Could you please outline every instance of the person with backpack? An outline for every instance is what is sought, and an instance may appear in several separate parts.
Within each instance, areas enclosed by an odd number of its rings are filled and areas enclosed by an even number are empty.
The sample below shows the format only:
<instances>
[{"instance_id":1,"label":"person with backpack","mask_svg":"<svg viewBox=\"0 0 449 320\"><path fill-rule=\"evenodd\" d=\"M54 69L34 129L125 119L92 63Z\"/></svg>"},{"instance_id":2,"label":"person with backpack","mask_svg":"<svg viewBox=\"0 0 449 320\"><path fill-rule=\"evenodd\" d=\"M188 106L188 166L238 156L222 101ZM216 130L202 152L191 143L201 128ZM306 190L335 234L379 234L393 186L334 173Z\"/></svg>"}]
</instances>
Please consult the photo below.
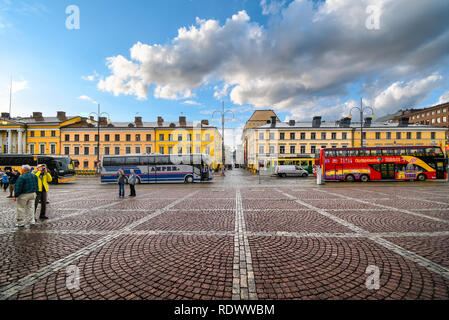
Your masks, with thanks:
<instances>
[{"instance_id":1,"label":"person with backpack","mask_svg":"<svg viewBox=\"0 0 449 320\"><path fill-rule=\"evenodd\" d=\"M35 218L33 209L35 201L36 193L39 189L38 188L38 179L35 175L31 173L31 167L28 165L22 165L22 175L19 176L15 184L14 196L13 200L17 202L16 221L16 227L21 228L25 227L26 224L35 225Z\"/></svg>"},{"instance_id":2,"label":"person with backpack","mask_svg":"<svg viewBox=\"0 0 449 320\"><path fill-rule=\"evenodd\" d=\"M120 169L119 170L117 174L118 176L117 182L119 187L119 198L123 198L124 196L124 186L126 182L126 176L124 172L124 170Z\"/></svg>"},{"instance_id":3,"label":"person with backpack","mask_svg":"<svg viewBox=\"0 0 449 320\"><path fill-rule=\"evenodd\" d=\"M8 173L9 181L9 189L10 195L6 198L13 198L14 188L15 188L15 184L21 173L16 170L13 171L15 172L11 171Z\"/></svg>"},{"instance_id":4,"label":"person with backpack","mask_svg":"<svg viewBox=\"0 0 449 320\"><path fill-rule=\"evenodd\" d=\"M128 177L128 181L130 188L130 197L134 197L136 196L135 185L137 182L137 177L133 169L131 169L130 172L130 176Z\"/></svg>"},{"instance_id":5,"label":"person with backpack","mask_svg":"<svg viewBox=\"0 0 449 320\"><path fill-rule=\"evenodd\" d=\"M7 172L3 174L1 182L3 187L5 193L9 185L9 180L8 173L7 175L8 170L5 171Z\"/></svg>"}]
</instances>

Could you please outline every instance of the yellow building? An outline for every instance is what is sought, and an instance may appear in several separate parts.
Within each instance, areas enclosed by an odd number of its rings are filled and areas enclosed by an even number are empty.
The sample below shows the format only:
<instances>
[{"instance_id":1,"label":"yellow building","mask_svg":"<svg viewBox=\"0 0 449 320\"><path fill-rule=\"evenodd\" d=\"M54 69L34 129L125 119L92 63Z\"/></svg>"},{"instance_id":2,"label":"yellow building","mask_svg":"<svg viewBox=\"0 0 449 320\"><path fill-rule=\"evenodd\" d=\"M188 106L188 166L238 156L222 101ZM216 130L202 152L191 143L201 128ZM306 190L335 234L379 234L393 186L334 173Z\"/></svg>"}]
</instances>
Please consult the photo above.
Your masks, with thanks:
<instances>
[{"instance_id":1,"label":"yellow building","mask_svg":"<svg viewBox=\"0 0 449 320\"><path fill-rule=\"evenodd\" d=\"M245 155L245 164L250 168L258 169L261 163L266 167L275 164L277 160L306 159L313 159L321 148L356 147L361 147L361 132L360 123L351 123L349 117L340 121L328 123L321 121L321 117L314 117L313 121L300 123L293 120L286 122L277 122L274 115L268 124L244 130L243 135ZM363 145L368 147L381 146L399 146L403 145L412 146L435 145L445 149L445 128L441 128L423 125L409 125L406 121L398 123L372 123L370 118L363 125Z\"/></svg>"},{"instance_id":2,"label":"yellow building","mask_svg":"<svg viewBox=\"0 0 449 320\"><path fill-rule=\"evenodd\" d=\"M222 138L216 127L210 125L206 119L199 122L187 122L185 117L180 116L178 122L164 122L163 118L159 117L155 128L156 144L155 152L162 154L180 154L201 153L209 155L213 162L213 167L216 168L222 164Z\"/></svg>"},{"instance_id":3,"label":"yellow building","mask_svg":"<svg viewBox=\"0 0 449 320\"><path fill-rule=\"evenodd\" d=\"M0 127L0 152L8 154L40 154L59 155L61 152L61 129L67 126L77 123L81 121L81 117L77 116L67 117L64 111L58 111L56 117L43 117L41 112L33 112L32 117L20 117L10 118L8 113L2 113Z\"/></svg>"}]
</instances>

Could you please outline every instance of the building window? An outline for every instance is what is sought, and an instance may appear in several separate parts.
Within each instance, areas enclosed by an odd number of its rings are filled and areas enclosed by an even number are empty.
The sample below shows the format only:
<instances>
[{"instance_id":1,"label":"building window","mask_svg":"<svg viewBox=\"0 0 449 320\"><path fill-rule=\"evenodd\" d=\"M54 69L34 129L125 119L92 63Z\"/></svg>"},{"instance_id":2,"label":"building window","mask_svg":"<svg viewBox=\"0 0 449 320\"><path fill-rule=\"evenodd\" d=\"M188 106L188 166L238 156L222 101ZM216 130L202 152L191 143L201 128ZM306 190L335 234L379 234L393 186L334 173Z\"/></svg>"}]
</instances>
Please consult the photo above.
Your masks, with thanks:
<instances>
[{"instance_id":1,"label":"building window","mask_svg":"<svg viewBox=\"0 0 449 320\"><path fill-rule=\"evenodd\" d=\"M202 147L198 146L196 148L196 153L199 154L201 153L201 148Z\"/></svg>"},{"instance_id":2,"label":"building window","mask_svg":"<svg viewBox=\"0 0 449 320\"><path fill-rule=\"evenodd\" d=\"M127 142L131 141L131 134L126 134L126 141L129 141Z\"/></svg>"},{"instance_id":3,"label":"building window","mask_svg":"<svg viewBox=\"0 0 449 320\"><path fill-rule=\"evenodd\" d=\"M110 141L110 135L109 134L105 134L105 141L108 142Z\"/></svg>"},{"instance_id":4,"label":"building window","mask_svg":"<svg viewBox=\"0 0 449 320\"><path fill-rule=\"evenodd\" d=\"M447 121L447 117L445 116L443 116L443 123L446 123Z\"/></svg>"},{"instance_id":5,"label":"building window","mask_svg":"<svg viewBox=\"0 0 449 320\"><path fill-rule=\"evenodd\" d=\"M173 147L168 147L168 154L173 154Z\"/></svg>"},{"instance_id":6,"label":"building window","mask_svg":"<svg viewBox=\"0 0 449 320\"><path fill-rule=\"evenodd\" d=\"M104 153L105 155L109 155L110 153L110 148L111 147L108 146L104 147Z\"/></svg>"},{"instance_id":7,"label":"building window","mask_svg":"<svg viewBox=\"0 0 449 320\"><path fill-rule=\"evenodd\" d=\"M270 140L274 140L275 139L275 135L274 132L270 132L269 134L269 138Z\"/></svg>"},{"instance_id":8,"label":"building window","mask_svg":"<svg viewBox=\"0 0 449 320\"><path fill-rule=\"evenodd\" d=\"M417 135L417 139L421 139L421 132L417 132L416 135Z\"/></svg>"},{"instance_id":9,"label":"building window","mask_svg":"<svg viewBox=\"0 0 449 320\"><path fill-rule=\"evenodd\" d=\"M29 146L29 150L30 154L34 154L35 152L35 145L34 144L30 144Z\"/></svg>"},{"instance_id":10,"label":"building window","mask_svg":"<svg viewBox=\"0 0 449 320\"><path fill-rule=\"evenodd\" d=\"M377 140L381 139L381 133L380 132L376 132L376 139L379 139Z\"/></svg>"},{"instance_id":11,"label":"building window","mask_svg":"<svg viewBox=\"0 0 449 320\"><path fill-rule=\"evenodd\" d=\"M121 147L117 146L115 148L115 155L119 155L120 153L120 148Z\"/></svg>"},{"instance_id":12,"label":"building window","mask_svg":"<svg viewBox=\"0 0 449 320\"><path fill-rule=\"evenodd\" d=\"M90 135L86 134L84 136L84 141L87 142L89 141L89 136Z\"/></svg>"},{"instance_id":13,"label":"building window","mask_svg":"<svg viewBox=\"0 0 449 320\"><path fill-rule=\"evenodd\" d=\"M159 134L159 141L164 141L164 134Z\"/></svg>"},{"instance_id":14,"label":"building window","mask_svg":"<svg viewBox=\"0 0 449 320\"><path fill-rule=\"evenodd\" d=\"M168 136L168 141L173 141L173 136L174 135L170 134Z\"/></svg>"},{"instance_id":15,"label":"building window","mask_svg":"<svg viewBox=\"0 0 449 320\"><path fill-rule=\"evenodd\" d=\"M89 161L85 161L84 160L83 165L85 169L89 167Z\"/></svg>"},{"instance_id":16,"label":"building window","mask_svg":"<svg viewBox=\"0 0 449 320\"><path fill-rule=\"evenodd\" d=\"M337 138L337 133L333 133L335 132L331 133L331 138L332 140L336 140Z\"/></svg>"},{"instance_id":17,"label":"building window","mask_svg":"<svg viewBox=\"0 0 449 320\"><path fill-rule=\"evenodd\" d=\"M120 141L120 134L115 134L115 141Z\"/></svg>"},{"instance_id":18,"label":"building window","mask_svg":"<svg viewBox=\"0 0 449 320\"><path fill-rule=\"evenodd\" d=\"M69 155L70 153L70 147L69 146L65 146L64 149L64 153L65 155Z\"/></svg>"},{"instance_id":19,"label":"building window","mask_svg":"<svg viewBox=\"0 0 449 320\"><path fill-rule=\"evenodd\" d=\"M401 134L402 133L398 132L396 134L396 139L401 139Z\"/></svg>"},{"instance_id":20,"label":"building window","mask_svg":"<svg viewBox=\"0 0 449 320\"><path fill-rule=\"evenodd\" d=\"M264 133L263 132L259 132L259 140L263 140L264 138Z\"/></svg>"},{"instance_id":21,"label":"building window","mask_svg":"<svg viewBox=\"0 0 449 320\"><path fill-rule=\"evenodd\" d=\"M316 138L316 133L314 132L312 133L311 134L311 140L315 140Z\"/></svg>"},{"instance_id":22,"label":"building window","mask_svg":"<svg viewBox=\"0 0 449 320\"><path fill-rule=\"evenodd\" d=\"M261 154L261 155L265 153L264 146L262 145L263 146L259 146L259 154Z\"/></svg>"},{"instance_id":23,"label":"building window","mask_svg":"<svg viewBox=\"0 0 449 320\"><path fill-rule=\"evenodd\" d=\"M182 141L182 134L178 134L178 141Z\"/></svg>"},{"instance_id":24,"label":"building window","mask_svg":"<svg viewBox=\"0 0 449 320\"><path fill-rule=\"evenodd\" d=\"M300 150L301 154L305 154L306 152L306 146L300 146Z\"/></svg>"},{"instance_id":25,"label":"building window","mask_svg":"<svg viewBox=\"0 0 449 320\"><path fill-rule=\"evenodd\" d=\"M210 134L206 134L205 137L205 141L211 141L210 138Z\"/></svg>"},{"instance_id":26,"label":"building window","mask_svg":"<svg viewBox=\"0 0 449 320\"><path fill-rule=\"evenodd\" d=\"M56 136L56 131L52 130L51 132L51 136L54 137Z\"/></svg>"},{"instance_id":27,"label":"building window","mask_svg":"<svg viewBox=\"0 0 449 320\"><path fill-rule=\"evenodd\" d=\"M432 125L433 124L435 123L435 119L433 118L431 121Z\"/></svg>"},{"instance_id":28,"label":"building window","mask_svg":"<svg viewBox=\"0 0 449 320\"><path fill-rule=\"evenodd\" d=\"M441 110L439 108L437 111L437 114L440 114Z\"/></svg>"},{"instance_id":29,"label":"building window","mask_svg":"<svg viewBox=\"0 0 449 320\"><path fill-rule=\"evenodd\" d=\"M146 152L147 154L151 154L152 153L151 146L146 146Z\"/></svg>"},{"instance_id":30,"label":"building window","mask_svg":"<svg viewBox=\"0 0 449 320\"><path fill-rule=\"evenodd\" d=\"M311 153L314 154L316 153L316 146L311 146Z\"/></svg>"},{"instance_id":31,"label":"building window","mask_svg":"<svg viewBox=\"0 0 449 320\"><path fill-rule=\"evenodd\" d=\"M201 141L201 134L196 134L196 141Z\"/></svg>"},{"instance_id":32,"label":"building window","mask_svg":"<svg viewBox=\"0 0 449 320\"><path fill-rule=\"evenodd\" d=\"M45 154L45 144L40 144L39 149L40 147L40 154Z\"/></svg>"},{"instance_id":33,"label":"building window","mask_svg":"<svg viewBox=\"0 0 449 320\"><path fill-rule=\"evenodd\" d=\"M280 133L280 140L284 140L285 138L285 133Z\"/></svg>"},{"instance_id":34,"label":"building window","mask_svg":"<svg viewBox=\"0 0 449 320\"><path fill-rule=\"evenodd\" d=\"M96 147L95 145L94 150L94 154L97 155L98 155L99 150L97 145Z\"/></svg>"},{"instance_id":35,"label":"building window","mask_svg":"<svg viewBox=\"0 0 449 320\"><path fill-rule=\"evenodd\" d=\"M89 148L90 147L86 146L84 148L84 155L89 155Z\"/></svg>"},{"instance_id":36,"label":"building window","mask_svg":"<svg viewBox=\"0 0 449 320\"><path fill-rule=\"evenodd\" d=\"M273 146L269 146L269 154L274 154L275 152L275 147Z\"/></svg>"},{"instance_id":37,"label":"building window","mask_svg":"<svg viewBox=\"0 0 449 320\"><path fill-rule=\"evenodd\" d=\"M151 141L151 134L146 134L146 141Z\"/></svg>"},{"instance_id":38,"label":"building window","mask_svg":"<svg viewBox=\"0 0 449 320\"><path fill-rule=\"evenodd\" d=\"M135 141L140 142L140 134L136 134L135 137Z\"/></svg>"},{"instance_id":39,"label":"building window","mask_svg":"<svg viewBox=\"0 0 449 320\"><path fill-rule=\"evenodd\" d=\"M441 123L441 118L439 116L437 119L437 123Z\"/></svg>"},{"instance_id":40,"label":"building window","mask_svg":"<svg viewBox=\"0 0 449 320\"><path fill-rule=\"evenodd\" d=\"M51 144L50 147L50 153L52 154L56 154L56 145L55 144Z\"/></svg>"},{"instance_id":41,"label":"building window","mask_svg":"<svg viewBox=\"0 0 449 320\"><path fill-rule=\"evenodd\" d=\"M342 139L345 140L347 139L347 134L348 133L344 132L342 134Z\"/></svg>"},{"instance_id":42,"label":"building window","mask_svg":"<svg viewBox=\"0 0 449 320\"><path fill-rule=\"evenodd\" d=\"M41 137L45 137L45 131L41 131Z\"/></svg>"},{"instance_id":43,"label":"building window","mask_svg":"<svg viewBox=\"0 0 449 320\"><path fill-rule=\"evenodd\" d=\"M79 134L75 134L74 139L75 141L79 141Z\"/></svg>"},{"instance_id":44,"label":"building window","mask_svg":"<svg viewBox=\"0 0 449 320\"><path fill-rule=\"evenodd\" d=\"M387 139L391 139L391 132L387 132L386 135Z\"/></svg>"},{"instance_id":45,"label":"building window","mask_svg":"<svg viewBox=\"0 0 449 320\"><path fill-rule=\"evenodd\" d=\"M290 154L295 154L296 152L295 146L290 146Z\"/></svg>"},{"instance_id":46,"label":"building window","mask_svg":"<svg viewBox=\"0 0 449 320\"><path fill-rule=\"evenodd\" d=\"M178 154L182 154L183 152L183 151L182 147L179 147L178 150Z\"/></svg>"},{"instance_id":47,"label":"building window","mask_svg":"<svg viewBox=\"0 0 449 320\"><path fill-rule=\"evenodd\" d=\"M131 147L130 146L126 146L125 148L125 152L126 154L130 154L131 152Z\"/></svg>"},{"instance_id":48,"label":"building window","mask_svg":"<svg viewBox=\"0 0 449 320\"><path fill-rule=\"evenodd\" d=\"M291 133L290 134L290 140L295 140L295 133L293 132Z\"/></svg>"},{"instance_id":49,"label":"building window","mask_svg":"<svg viewBox=\"0 0 449 320\"><path fill-rule=\"evenodd\" d=\"M192 134L187 134L187 141L192 141Z\"/></svg>"},{"instance_id":50,"label":"building window","mask_svg":"<svg viewBox=\"0 0 449 320\"><path fill-rule=\"evenodd\" d=\"M79 148L80 147L76 146L74 148L74 153L75 155L79 155Z\"/></svg>"},{"instance_id":51,"label":"building window","mask_svg":"<svg viewBox=\"0 0 449 320\"><path fill-rule=\"evenodd\" d=\"M366 139L366 132L363 132L362 137L365 141Z\"/></svg>"},{"instance_id":52,"label":"building window","mask_svg":"<svg viewBox=\"0 0 449 320\"><path fill-rule=\"evenodd\" d=\"M411 132L407 132L407 139L412 139L411 134Z\"/></svg>"},{"instance_id":53,"label":"building window","mask_svg":"<svg viewBox=\"0 0 449 320\"><path fill-rule=\"evenodd\" d=\"M191 154L192 152L192 147L187 147L187 154Z\"/></svg>"},{"instance_id":54,"label":"building window","mask_svg":"<svg viewBox=\"0 0 449 320\"><path fill-rule=\"evenodd\" d=\"M71 135L67 134L65 136L65 141L70 141L70 136Z\"/></svg>"},{"instance_id":55,"label":"building window","mask_svg":"<svg viewBox=\"0 0 449 320\"><path fill-rule=\"evenodd\" d=\"M324 140L326 139L326 134L327 133L323 132L321 134L321 139Z\"/></svg>"},{"instance_id":56,"label":"building window","mask_svg":"<svg viewBox=\"0 0 449 320\"><path fill-rule=\"evenodd\" d=\"M279 148L280 152L278 153L282 154L285 154L285 146L280 146L280 150Z\"/></svg>"},{"instance_id":57,"label":"building window","mask_svg":"<svg viewBox=\"0 0 449 320\"><path fill-rule=\"evenodd\" d=\"M95 134L94 139L97 143L99 138L98 134Z\"/></svg>"},{"instance_id":58,"label":"building window","mask_svg":"<svg viewBox=\"0 0 449 320\"><path fill-rule=\"evenodd\" d=\"M305 140L306 138L306 134L304 133L300 133L300 138L301 140Z\"/></svg>"},{"instance_id":59,"label":"building window","mask_svg":"<svg viewBox=\"0 0 449 320\"><path fill-rule=\"evenodd\" d=\"M135 152L136 154L140 154L141 152L140 146L135 146Z\"/></svg>"},{"instance_id":60,"label":"building window","mask_svg":"<svg viewBox=\"0 0 449 320\"><path fill-rule=\"evenodd\" d=\"M436 139L436 133L435 132L431 132L431 139Z\"/></svg>"},{"instance_id":61,"label":"building window","mask_svg":"<svg viewBox=\"0 0 449 320\"><path fill-rule=\"evenodd\" d=\"M210 155L210 148L208 147L206 147L205 152L207 155Z\"/></svg>"},{"instance_id":62,"label":"building window","mask_svg":"<svg viewBox=\"0 0 449 320\"><path fill-rule=\"evenodd\" d=\"M30 131L30 137L34 137L35 135L34 131Z\"/></svg>"},{"instance_id":63,"label":"building window","mask_svg":"<svg viewBox=\"0 0 449 320\"><path fill-rule=\"evenodd\" d=\"M159 152L160 154L164 154L164 147L159 147Z\"/></svg>"}]
</instances>

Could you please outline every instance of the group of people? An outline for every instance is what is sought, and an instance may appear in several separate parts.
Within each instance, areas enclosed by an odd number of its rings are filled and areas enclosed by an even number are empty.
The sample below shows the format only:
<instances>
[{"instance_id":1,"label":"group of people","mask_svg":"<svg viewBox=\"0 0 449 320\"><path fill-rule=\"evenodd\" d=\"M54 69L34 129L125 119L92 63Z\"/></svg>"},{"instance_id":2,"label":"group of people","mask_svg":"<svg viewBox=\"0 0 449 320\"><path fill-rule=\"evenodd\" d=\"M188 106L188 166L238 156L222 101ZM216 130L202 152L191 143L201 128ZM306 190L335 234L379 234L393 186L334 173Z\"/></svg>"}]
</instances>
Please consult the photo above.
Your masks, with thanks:
<instances>
[{"instance_id":1,"label":"group of people","mask_svg":"<svg viewBox=\"0 0 449 320\"><path fill-rule=\"evenodd\" d=\"M9 187L9 196L6 198L11 198L13 197L14 187L17 180L21 173L16 170L12 170L11 168L5 168L5 171L0 171L0 183L1 189L2 187L5 193Z\"/></svg>"},{"instance_id":2,"label":"group of people","mask_svg":"<svg viewBox=\"0 0 449 320\"><path fill-rule=\"evenodd\" d=\"M39 202L41 205L39 219L43 220L48 219L46 212L47 196L49 189L49 183L52 182L52 176L49 172L45 164L40 164L34 172L31 172L31 166L27 165L23 165L21 169L22 172L17 177L13 187L14 195L12 197L17 204L16 219L16 227L22 228L28 225L29 226L35 225L36 221L35 216Z\"/></svg>"},{"instance_id":3,"label":"group of people","mask_svg":"<svg viewBox=\"0 0 449 320\"><path fill-rule=\"evenodd\" d=\"M138 181L137 179L137 175L135 174L134 170L130 169L130 175L126 176L124 171L125 170L121 169L117 172L118 179L117 177L117 181L119 188L119 198L124 198L125 194L125 185L127 181L130 187L130 193L129 197L135 197L136 195L135 186Z\"/></svg>"}]
</instances>

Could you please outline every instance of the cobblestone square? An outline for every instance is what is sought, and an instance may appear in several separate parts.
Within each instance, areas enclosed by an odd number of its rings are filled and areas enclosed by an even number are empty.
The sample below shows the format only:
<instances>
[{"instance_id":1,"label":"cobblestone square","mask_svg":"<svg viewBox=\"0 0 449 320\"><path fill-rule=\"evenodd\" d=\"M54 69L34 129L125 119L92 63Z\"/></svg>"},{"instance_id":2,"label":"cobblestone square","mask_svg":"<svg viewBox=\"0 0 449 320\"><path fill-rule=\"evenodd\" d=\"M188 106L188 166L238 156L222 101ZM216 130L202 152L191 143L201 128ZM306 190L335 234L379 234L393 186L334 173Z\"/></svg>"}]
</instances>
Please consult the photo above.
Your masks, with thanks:
<instances>
[{"instance_id":1,"label":"cobblestone square","mask_svg":"<svg viewBox=\"0 0 449 320\"><path fill-rule=\"evenodd\" d=\"M15 203L0 192L0 299L122 299L129 300L152 299L251 299L330 299L334 300L359 299L449 299L449 202L446 198L449 186L446 182L377 183L329 183L317 186L312 178L300 179L259 178L243 171L233 170L225 178L217 176L214 182L201 184L153 185L137 185L137 197L119 199L116 185L100 184L96 178L79 178L76 183L51 186L48 208L49 219L22 230L15 228ZM368 288L370 269L374 266L379 270L379 289ZM68 270L79 270L79 282L73 287L69 285L74 278Z\"/></svg>"}]
</instances>

